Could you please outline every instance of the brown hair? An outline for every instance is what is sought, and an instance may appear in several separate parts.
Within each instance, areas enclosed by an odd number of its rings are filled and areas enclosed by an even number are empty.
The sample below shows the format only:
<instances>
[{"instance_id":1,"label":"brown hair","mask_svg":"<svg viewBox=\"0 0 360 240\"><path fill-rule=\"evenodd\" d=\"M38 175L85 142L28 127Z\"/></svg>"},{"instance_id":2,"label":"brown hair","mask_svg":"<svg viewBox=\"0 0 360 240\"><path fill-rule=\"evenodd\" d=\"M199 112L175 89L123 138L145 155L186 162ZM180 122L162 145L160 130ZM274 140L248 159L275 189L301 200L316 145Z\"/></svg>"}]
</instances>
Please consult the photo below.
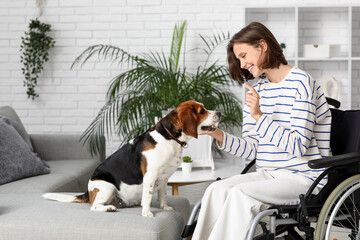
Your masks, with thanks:
<instances>
[{"instance_id":1,"label":"brown hair","mask_svg":"<svg viewBox=\"0 0 360 240\"><path fill-rule=\"evenodd\" d=\"M250 45L256 48L260 46L260 40L265 40L268 46L266 54L264 60L259 67L263 69L278 68L282 64L288 65L281 48L279 44L274 36L268 28L262 24L258 22L253 22L234 35L228 44L227 49L227 56L229 67L230 76L235 80L242 82L253 79L255 77L246 69L242 69L241 64L239 59L237 59L233 51L233 47L235 43L245 43Z\"/></svg>"}]
</instances>

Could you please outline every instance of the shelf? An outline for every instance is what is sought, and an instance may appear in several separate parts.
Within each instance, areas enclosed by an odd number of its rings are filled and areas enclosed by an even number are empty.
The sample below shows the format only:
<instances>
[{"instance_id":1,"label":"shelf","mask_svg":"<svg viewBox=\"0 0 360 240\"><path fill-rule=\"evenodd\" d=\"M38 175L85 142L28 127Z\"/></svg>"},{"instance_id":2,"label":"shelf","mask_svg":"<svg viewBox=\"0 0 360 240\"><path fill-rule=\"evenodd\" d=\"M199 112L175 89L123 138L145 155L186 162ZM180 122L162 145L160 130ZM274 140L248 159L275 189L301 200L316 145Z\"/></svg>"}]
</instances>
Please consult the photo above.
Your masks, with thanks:
<instances>
[{"instance_id":1,"label":"shelf","mask_svg":"<svg viewBox=\"0 0 360 240\"><path fill-rule=\"evenodd\" d=\"M303 57L299 57L298 60L301 61L347 61L350 59L346 57L337 57L321 58L317 58Z\"/></svg>"},{"instance_id":2,"label":"shelf","mask_svg":"<svg viewBox=\"0 0 360 240\"><path fill-rule=\"evenodd\" d=\"M360 6L351 6L343 4L344 5L304 6L292 6L286 7L278 6L264 8L264 7L245 7L245 24L256 21L263 23L271 30L279 43L286 43L286 49L285 56L290 65L300 68L309 73L312 77L318 81L323 82L332 77L338 81L339 88L338 99L342 104L342 109L360 109L360 90ZM331 45L330 51L330 55L339 57L331 57L327 58L321 57L304 57L304 44L324 44Z\"/></svg>"}]
</instances>

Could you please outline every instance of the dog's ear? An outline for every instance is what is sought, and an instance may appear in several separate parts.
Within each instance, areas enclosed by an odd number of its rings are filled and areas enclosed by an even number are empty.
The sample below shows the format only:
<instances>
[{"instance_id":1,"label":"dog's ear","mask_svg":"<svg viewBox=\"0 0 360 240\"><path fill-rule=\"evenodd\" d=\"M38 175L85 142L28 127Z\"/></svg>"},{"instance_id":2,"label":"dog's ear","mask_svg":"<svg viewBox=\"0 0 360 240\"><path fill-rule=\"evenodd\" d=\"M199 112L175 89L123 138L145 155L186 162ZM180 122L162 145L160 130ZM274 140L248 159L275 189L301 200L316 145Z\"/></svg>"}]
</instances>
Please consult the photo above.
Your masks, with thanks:
<instances>
[{"instance_id":1,"label":"dog's ear","mask_svg":"<svg viewBox=\"0 0 360 240\"><path fill-rule=\"evenodd\" d=\"M192 109L182 109L178 112L179 124L185 134L191 136L195 138L198 138L197 127L197 120L196 115L193 111Z\"/></svg>"}]
</instances>

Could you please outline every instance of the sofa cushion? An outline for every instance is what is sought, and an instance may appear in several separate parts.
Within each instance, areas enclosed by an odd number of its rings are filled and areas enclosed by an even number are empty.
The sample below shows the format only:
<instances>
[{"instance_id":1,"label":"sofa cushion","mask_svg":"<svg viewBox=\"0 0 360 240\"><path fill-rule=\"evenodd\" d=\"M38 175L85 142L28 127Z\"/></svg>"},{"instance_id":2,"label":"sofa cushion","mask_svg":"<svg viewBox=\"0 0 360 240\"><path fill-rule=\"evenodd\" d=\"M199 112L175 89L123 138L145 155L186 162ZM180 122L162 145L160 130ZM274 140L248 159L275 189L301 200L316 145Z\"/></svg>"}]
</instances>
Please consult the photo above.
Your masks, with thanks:
<instances>
[{"instance_id":1,"label":"sofa cushion","mask_svg":"<svg viewBox=\"0 0 360 240\"><path fill-rule=\"evenodd\" d=\"M90 205L79 203L64 203L46 200L39 193L19 194L14 193L0 194L0 227L1 239L29 239L46 240L50 239L65 240L75 239L80 240L120 239L127 240L131 239L142 240L179 240L184 226L189 216L190 210L189 202L186 198L180 197L168 196L168 202L169 206L173 207L175 211L168 211L159 209L159 204L153 200L151 211L155 214L153 218L143 217L141 214L141 207L136 207L119 209L117 212L98 212L90 211ZM76 195L80 193L74 193L71 195Z\"/></svg>"},{"instance_id":2,"label":"sofa cushion","mask_svg":"<svg viewBox=\"0 0 360 240\"><path fill-rule=\"evenodd\" d=\"M29 136L22 123L19 117L15 111L14 110L14 109L8 106L3 106L5 107L0 107L0 116L8 118L16 122L17 124L16 129L30 147L33 152L33 147Z\"/></svg>"},{"instance_id":3,"label":"sofa cushion","mask_svg":"<svg viewBox=\"0 0 360 240\"><path fill-rule=\"evenodd\" d=\"M9 125L10 119L5 118L1 118L0 121L0 185L19 179L32 176L49 173L50 169L45 163L32 152L28 144L24 140L13 126L15 122Z\"/></svg>"}]
</instances>

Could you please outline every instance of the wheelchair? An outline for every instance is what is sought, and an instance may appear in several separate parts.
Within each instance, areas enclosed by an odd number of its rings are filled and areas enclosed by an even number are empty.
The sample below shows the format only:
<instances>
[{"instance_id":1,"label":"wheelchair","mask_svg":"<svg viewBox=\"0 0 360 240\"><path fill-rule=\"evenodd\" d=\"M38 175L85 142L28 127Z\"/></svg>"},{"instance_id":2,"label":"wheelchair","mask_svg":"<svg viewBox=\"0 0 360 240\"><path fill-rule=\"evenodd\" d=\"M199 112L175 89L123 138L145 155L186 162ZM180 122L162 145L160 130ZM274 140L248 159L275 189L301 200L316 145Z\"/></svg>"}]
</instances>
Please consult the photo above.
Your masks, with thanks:
<instances>
[{"instance_id":1,"label":"wheelchair","mask_svg":"<svg viewBox=\"0 0 360 240\"><path fill-rule=\"evenodd\" d=\"M344 111L339 109L341 103L336 100L327 98L329 104L335 107L330 109L332 116L331 136L330 143L333 156L309 161L308 166L313 169L325 168L326 169L314 182L306 193L299 196L299 204L295 205L275 205L266 210L261 212L253 219L252 224L247 235L247 240L272 240L276 239L293 240L332 240L337 239L342 240L346 239L355 240L360 240L360 122L360 110L348 110ZM201 199L194 207L187 224L184 229L182 236L183 239L187 239L194 231L197 222L196 218L201 207ZM311 194L318 184L324 177L328 178L327 184L322 188L318 194ZM241 174L247 173L255 163L253 159L246 167ZM261 233L255 236L256 229L261 229ZM264 222L265 217L271 220Z\"/></svg>"}]
</instances>

